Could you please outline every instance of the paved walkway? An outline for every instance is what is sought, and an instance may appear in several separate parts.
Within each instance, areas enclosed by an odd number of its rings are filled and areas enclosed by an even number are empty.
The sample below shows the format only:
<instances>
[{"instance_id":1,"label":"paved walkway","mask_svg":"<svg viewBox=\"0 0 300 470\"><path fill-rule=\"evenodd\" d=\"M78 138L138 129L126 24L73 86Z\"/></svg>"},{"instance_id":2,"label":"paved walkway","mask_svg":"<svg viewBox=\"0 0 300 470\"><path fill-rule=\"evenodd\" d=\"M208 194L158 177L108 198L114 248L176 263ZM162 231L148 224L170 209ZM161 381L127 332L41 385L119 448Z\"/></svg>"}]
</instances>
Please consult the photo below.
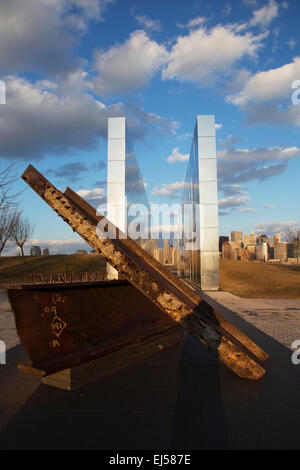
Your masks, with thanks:
<instances>
[{"instance_id":1,"label":"paved walkway","mask_svg":"<svg viewBox=\"0 0 300 470\"><path fill-rule=\"evenodd\" d=\"M7 350L19 344L20 342L16 332L14 317L11 310L5 291L0 289L0 340L5 341Z\"/></svg>"},{"instance_id":2,"label":"paved walkway","mask_svg":"<svg viewBox=\"0 0 300 470\"><path fill-rule=\"evenodd\" d=\"M236 296L227 292L220 291L216 292L206 292L207 300L211 299L219 304L236 313L245 320L253 325L285 346L290 348L294 340L300 340L300 299L247 299Z\"/></svg>"},{"instance_id":3,"label":"paved walkway","mask_svg":"<svg viewBox=\"0 0 300 470\"><path fill-rule=\"evenodd\" d=\"M270 356L265 363L266 373L262 380L257 382L238 378L202 346L199 341L188 335L177 345L162 350L150 357L74 391L68 392L42 384L37 377L21 373L15 366L26 359L26 355L16 336L13 318L3 294L0 299L0 339L4 339L10 347L7 356L7 364L0 367L0 449L112 449L116 450L171 449L300 449L300 366L294 366L291 361L291 350L283 345L300 336L300 322L297 317L300 301L270 301L241 299L221 291L203 295L222 314L266 351ZM264 333L263 328L274 336ZM286 326L291 321L294 327ZM274 324L271 331L268 323Z\"/></svg>"}]
</instances>

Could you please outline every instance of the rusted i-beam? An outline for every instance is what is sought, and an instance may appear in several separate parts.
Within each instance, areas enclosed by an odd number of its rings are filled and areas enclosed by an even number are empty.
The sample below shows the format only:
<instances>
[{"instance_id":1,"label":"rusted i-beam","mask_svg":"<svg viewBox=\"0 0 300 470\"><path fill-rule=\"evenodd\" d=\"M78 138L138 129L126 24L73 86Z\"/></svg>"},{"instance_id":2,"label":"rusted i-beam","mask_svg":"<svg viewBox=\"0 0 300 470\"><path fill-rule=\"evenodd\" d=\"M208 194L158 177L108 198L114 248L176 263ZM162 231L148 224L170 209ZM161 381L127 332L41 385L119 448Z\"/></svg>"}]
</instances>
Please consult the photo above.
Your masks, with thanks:
<instances>
[{"instance_id":1,"label":"rusted i-beam","mask_svg":"<svg viewBox=\"0 0 300 470\"><path fill-rule=\"evenodd\" d=\"M147 269L152 268L156 269L161 277L160 281L163 282L165 281L171 284L172 290L177 292L191 308L201 311L201 315L209 315L209 320L213 322L218 331L222 332L223 330L232 337L255 356L261 364L268 358L268 354L235 327L214 309L207 302L188 287L185 283L180 281L177 276L172 275L169 270L162 265L152 256L146 251L141 248L140 245L128 238L117 242L121 250L130 249L140 255L140 260L147 261ZM101 221L104 217L98 214L95 208L85 201L78 194L68 187L63 194L81 210L85 210L95 221Z\"/></svg>"},{"instance_id":2,"label":"rusted i-beam","mask_svg":"<svg viewBox=\"0 0 300 470\"><path fill-rule=\"evenodd\" d=\"M202 299L177 277L172 274L152 257L135 242L116 229L116 239L99 237L99 231L96 225L101 221L103 227L109 223L103 216L90 209L89 205L69 189L65 195L57 189L32 166L30 165L24 173L22 177L45 201L54 210L84 239L97 251L103 255L110 264L116 268L118 272L139 290L164 312L175 321L179 323L240 377L258 379L264 375L265 370L260 364L269 356L256 345L211 308L206 308L207 306Z\"/></svg>"}]
</instances>

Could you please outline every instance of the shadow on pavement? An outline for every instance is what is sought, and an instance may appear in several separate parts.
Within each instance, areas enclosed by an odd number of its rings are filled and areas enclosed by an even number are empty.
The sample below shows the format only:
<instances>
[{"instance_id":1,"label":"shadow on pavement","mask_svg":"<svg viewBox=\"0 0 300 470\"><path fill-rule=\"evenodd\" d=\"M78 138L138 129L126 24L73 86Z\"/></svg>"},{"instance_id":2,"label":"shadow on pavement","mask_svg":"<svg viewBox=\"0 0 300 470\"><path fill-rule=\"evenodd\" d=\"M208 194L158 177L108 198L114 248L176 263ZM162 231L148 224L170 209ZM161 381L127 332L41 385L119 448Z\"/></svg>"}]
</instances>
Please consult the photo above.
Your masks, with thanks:
<instances>
[{"instance_id":1,"label":"shadow on pavement","mask_svg":"<svg viewBox=\"0 0 300 470\"><path fill-rule=\"evenodd\" d=\"M240 379L212 356L192 336L186 336L182 343L161 351L149 358L75 391L67 392L43 385L34 377L16 371L16 362L24 360L25 354L20 345L9 352L9 363L0 373L0 449L108 449L115 450L130 449L134 450L149 449L295 449L300 447L300 414L299 397L300 390L299 369L291 364L291 351L283 346L231 312L227 311L229 318L272 356L266 363L267 372L262 381L257 382Z\"/></svg>"}]
</instances>

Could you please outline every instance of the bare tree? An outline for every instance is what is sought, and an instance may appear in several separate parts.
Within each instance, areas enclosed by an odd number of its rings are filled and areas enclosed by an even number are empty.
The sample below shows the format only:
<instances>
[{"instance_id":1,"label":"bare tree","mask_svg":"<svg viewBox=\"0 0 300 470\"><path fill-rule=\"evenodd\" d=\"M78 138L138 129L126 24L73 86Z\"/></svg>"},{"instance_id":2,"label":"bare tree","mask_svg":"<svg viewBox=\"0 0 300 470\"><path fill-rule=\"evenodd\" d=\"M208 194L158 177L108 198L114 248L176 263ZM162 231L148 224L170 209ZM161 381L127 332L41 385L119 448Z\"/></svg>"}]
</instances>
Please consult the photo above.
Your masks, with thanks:
<instances>
[{"instance_id":1,"label":"bare tree","mask_svg":"<svg viewBox=\"0 0 300 470\"><path fill-rule=\"evenodd\" d=\"M17 176L14 170L16 165L14 163L6 167L0 165L0 209L6 207L15 208L17 204L17 198L20 193L13 193L13 185L17 178Z\"/></svg>"},{"instance_id":2,"label":"bare tree","mask_svg":"<svg viewBox=\"0 0 300 470\"><path fill-rule=\"evenodd\" d=\"M12 232L18 218L17 206L18 202L17 199L20 193L13 192L13 187L15 182L17 178L15 171L15 164L13 163L8 166L0 165L0 256L3 251L8 241L12 239Z\"/></svg>"},{"instance_id":3,"label":"bare tree","mask_svg":"<svg viewBox=\"0 0 300 470\"><path fill-rule=\"evenodd\" d=\"M15 222L12 229L11 237L15 242L20 249L22 254L23 262L25 263L24 249L24 245L30 238L33 233L34 229L34 227L27 218L23 218L22 214L19 211L16 215L16 217Z\"/></svg>"},{"instance_id":4,"label":"bare tree","mask_svg":"<svg viewBox=\"0 0 300 470\"><path fill-rule=\"evenodd\" d=\"M291 225L285 233L285 237L287 242L289 243L293 243L294 240L300 238L300 228L291 227Z\"/></svg>"},{"instance_id":5,"label":"bare tree","mask_svg":"<svg viewBox=\"0 0 300 470\"><path fill-rule=\"evenodd\" d=\"M17 210L12 210L9 206L4 207L6 206L0 208L0 255L4 249L7 242L10 238L11 240L14 227L15 227L18 215L16 211Z\"/></svg>"}]
</instances>

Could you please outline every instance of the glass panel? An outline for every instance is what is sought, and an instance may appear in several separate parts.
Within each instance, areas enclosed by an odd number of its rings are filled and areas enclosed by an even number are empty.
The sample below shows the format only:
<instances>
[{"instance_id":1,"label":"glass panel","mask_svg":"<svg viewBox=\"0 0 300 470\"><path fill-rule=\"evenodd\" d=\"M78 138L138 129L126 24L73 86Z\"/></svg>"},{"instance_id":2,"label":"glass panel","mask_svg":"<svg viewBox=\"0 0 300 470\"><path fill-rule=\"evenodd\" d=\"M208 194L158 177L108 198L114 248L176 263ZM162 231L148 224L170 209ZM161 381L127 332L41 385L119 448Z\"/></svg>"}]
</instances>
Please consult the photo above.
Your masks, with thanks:
<instances>
[{"instance_id":1,"label":"glass panel","mask_svg":"<svg viewBox=\"0 0 300 470\"><path fill-rule=\"evenodd\" d=\"M178 276L196 284L203 289L218 289L219 262L218 255L218 223L217 178L215 132L215 123L214 116L198 116L196 122L189 160L187 166L182 197L182 203L184 234L184 238L174 243L175 272Z\"/></svg>"}]
</instances>

